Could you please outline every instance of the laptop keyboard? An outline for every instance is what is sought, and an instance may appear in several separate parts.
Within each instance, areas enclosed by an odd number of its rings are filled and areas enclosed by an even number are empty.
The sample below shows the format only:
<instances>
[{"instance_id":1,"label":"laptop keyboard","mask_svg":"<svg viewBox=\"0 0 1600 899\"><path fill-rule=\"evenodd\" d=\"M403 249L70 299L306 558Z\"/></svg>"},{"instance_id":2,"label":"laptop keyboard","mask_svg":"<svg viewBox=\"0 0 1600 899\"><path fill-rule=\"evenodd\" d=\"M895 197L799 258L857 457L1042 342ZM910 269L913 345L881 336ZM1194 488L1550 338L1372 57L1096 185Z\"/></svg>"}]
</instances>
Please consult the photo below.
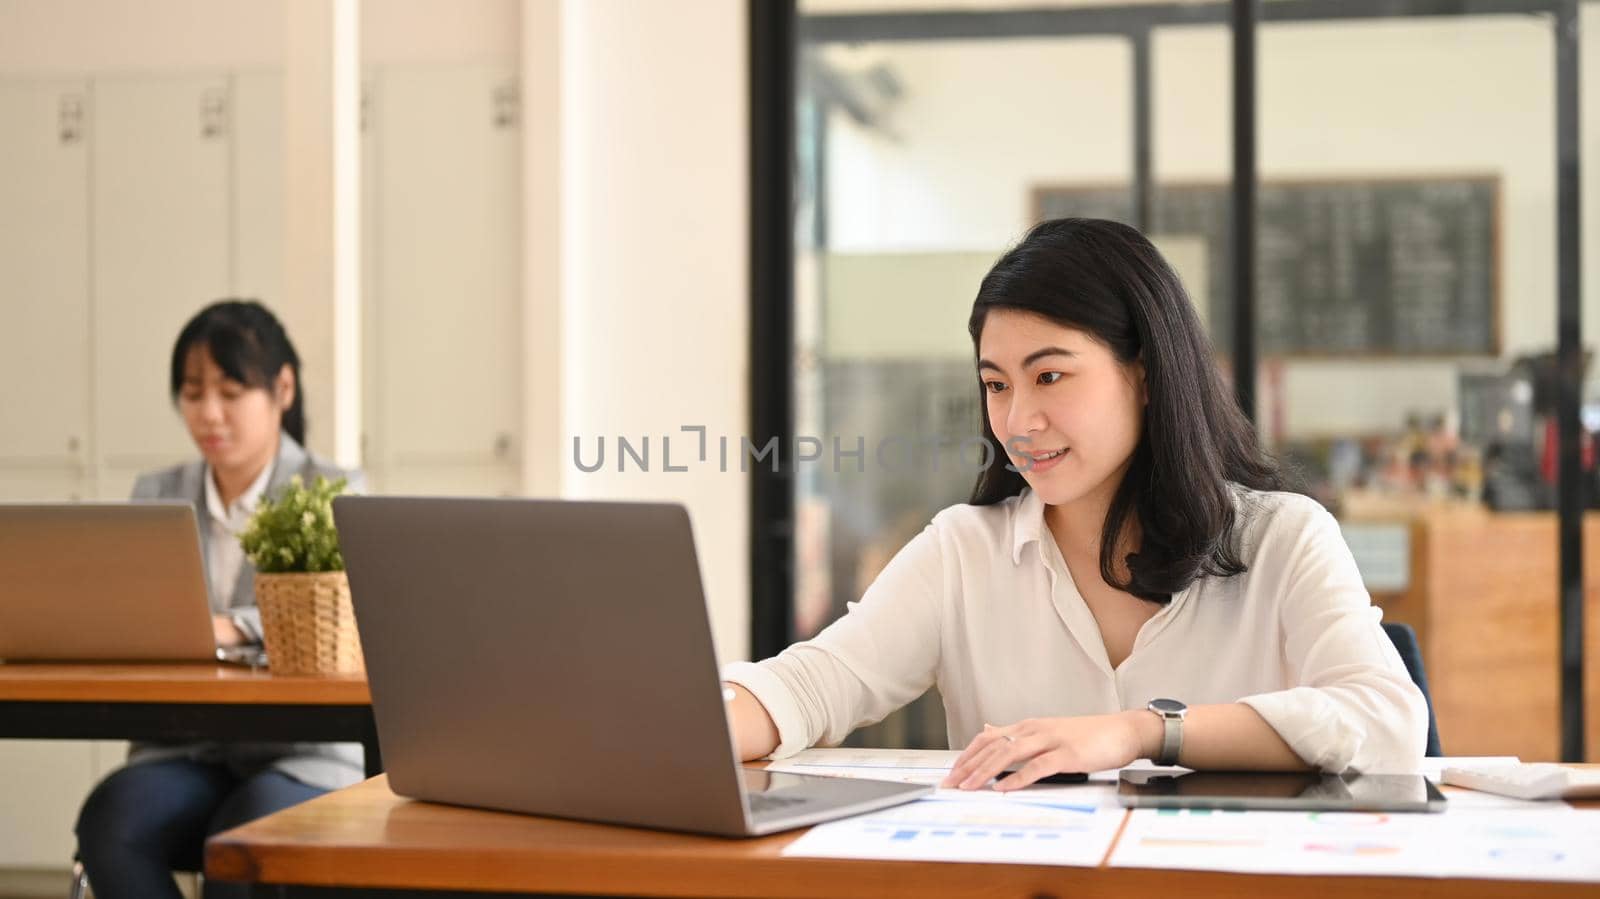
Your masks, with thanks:
<instances>
[{"instance_id":1,"label":"laptop keyboard","mask_svg":"<svg viewBox=\"0 0 1600 899\"><path fill-rule=\"evenodd\" d=\"M805 804L808 800L804 798L797 798L758 792L749 794L749 802L752 813L769 812L798 805Z\"/></svg>"}]
</instances>

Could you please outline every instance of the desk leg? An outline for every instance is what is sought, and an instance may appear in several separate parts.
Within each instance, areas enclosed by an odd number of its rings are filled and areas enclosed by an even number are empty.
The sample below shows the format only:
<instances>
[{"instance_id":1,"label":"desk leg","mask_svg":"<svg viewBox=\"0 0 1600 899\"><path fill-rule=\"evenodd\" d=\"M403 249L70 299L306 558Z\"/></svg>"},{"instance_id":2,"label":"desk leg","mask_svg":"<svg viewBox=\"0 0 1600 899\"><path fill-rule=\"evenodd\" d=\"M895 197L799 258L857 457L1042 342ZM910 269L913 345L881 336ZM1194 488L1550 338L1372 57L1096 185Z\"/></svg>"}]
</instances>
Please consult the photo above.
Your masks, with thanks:
<instances>
[{"instance_id":1,"label":"desk leg","mask_svg":"<svg viewBox=\"0 0 1600 899\"><path fill-rule=\"evenodd\" d=\"M375 722L369 718L361 742L363 748L365 772L366 777L371 778L383 772L382 760Z\"/></svg>"}]
</instances>

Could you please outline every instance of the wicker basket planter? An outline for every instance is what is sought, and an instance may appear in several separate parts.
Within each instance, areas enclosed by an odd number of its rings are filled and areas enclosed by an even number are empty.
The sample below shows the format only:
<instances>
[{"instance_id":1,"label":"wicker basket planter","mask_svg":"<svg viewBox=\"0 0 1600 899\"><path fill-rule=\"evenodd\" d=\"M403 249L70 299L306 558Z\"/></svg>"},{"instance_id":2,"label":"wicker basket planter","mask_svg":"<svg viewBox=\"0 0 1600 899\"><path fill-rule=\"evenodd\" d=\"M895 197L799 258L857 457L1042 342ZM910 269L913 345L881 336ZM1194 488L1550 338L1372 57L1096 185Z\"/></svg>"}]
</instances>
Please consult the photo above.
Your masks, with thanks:
<instances>
[{"instance_id":1,"label":"wicker basket planter","mask_svg":"<svg viewBox=\"0 0 1600 899\"><path fill-rule=\"evenodd\" d=\"M255 593L261 616L264 643L271 671L280 674L319 675L364 673L364 665L346 573L341 571L310 573L280 573L256 574Z\"/></svg>"}]
</instances>

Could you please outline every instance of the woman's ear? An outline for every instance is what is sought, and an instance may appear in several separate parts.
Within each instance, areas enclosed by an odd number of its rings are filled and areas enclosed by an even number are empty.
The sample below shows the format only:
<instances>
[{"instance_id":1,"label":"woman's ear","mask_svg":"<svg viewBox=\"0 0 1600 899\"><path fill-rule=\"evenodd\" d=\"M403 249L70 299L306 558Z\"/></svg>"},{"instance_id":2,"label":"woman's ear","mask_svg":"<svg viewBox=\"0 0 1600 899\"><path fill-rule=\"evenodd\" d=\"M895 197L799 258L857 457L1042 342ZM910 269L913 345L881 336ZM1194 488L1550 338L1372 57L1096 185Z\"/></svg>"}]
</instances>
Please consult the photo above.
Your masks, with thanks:
<instances>
[{"instance_id":1,"label":"woman's ear","mask_svg":"<svg viewBox=\"0 0 1600 899\"><path fill-rule=\"evenodd\" d=\"M1135 360L1131 367L1133 372L1135 383L1138 388L1141 398L1141 405L1148 406L1149 400L1146 373L1141 354L1141 356Z\"/></svg>"},{"instance_id":2,"label":"woman's ear","mask_svg":"<svg viewBox=\"0 0 1600 899\"><path fill-rule=\"evenodd\" d=\"M280 369L274 381L273 393L276 404L283 410L289 409L294 403L297 387L294 371L290 365L286 363Z\"/></svg>"}]
</instances>

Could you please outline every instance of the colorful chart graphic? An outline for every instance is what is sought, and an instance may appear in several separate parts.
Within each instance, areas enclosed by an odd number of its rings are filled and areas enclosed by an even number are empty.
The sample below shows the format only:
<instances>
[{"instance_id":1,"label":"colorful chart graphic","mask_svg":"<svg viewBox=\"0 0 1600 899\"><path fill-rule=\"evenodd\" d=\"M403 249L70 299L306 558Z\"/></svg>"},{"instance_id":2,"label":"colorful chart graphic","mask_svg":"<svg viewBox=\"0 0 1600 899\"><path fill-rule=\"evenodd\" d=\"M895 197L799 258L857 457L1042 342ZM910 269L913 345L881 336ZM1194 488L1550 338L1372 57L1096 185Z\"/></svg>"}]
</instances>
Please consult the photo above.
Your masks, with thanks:
<instances>
[{"instance_id":1,"label":"colorful chart graphic","mask_svg":"<svg viewBox=\"0 0 1600 899\"><path fill-rule=\"evenodd\" d=\"M1554 865L1564 861L1567 857L1565 852L1550 848L1531 846L1529 847L1499 847L1489 850L1488 856L1498 863L1516 865Z\"/></svg>"},{"instance_id":2,"label":"colorful chart graphic","mask_svg":"<svg viewBox=\"0 0 1600 899\"><path fill-rule=\"evenodd\" d=\"M1264 840L1241 838L1234 839L1222 838L1207 838L1197 837L1193 838L1175 837L1144 837L1139 842L1140 848L1165 849L1213 849L1224 848L1228 849L1259 848L1267 845Z\"/></svg>"},{"instance_id":3,"label":"colorful chart graphic","mask_svg":"<svg viewBox=\"0 0 1600 899\"><path fill-rule=\"evenodd\" d=\"M1309 820L1322 824L1330 824L1344 826L1379 826L1390 823L1391 819L1389 815L1377 813L1343 812L1313 812L1308 815Z\"/></svg>"},{"instance_id":4,"label":"colorful chart graphic","mask_svg":"<svg viewBox=\"0 0 1600 899\"><path fill-rule=\"evenodd\" d=\"M1330 842L1332 843L1308 843L1304 847L1307 852L1348 856L1371 857L1377 856L1396 855L1402 851L1401 847L1393 845L1368 843Z\"/></svg>"},{"instance_id":5,"label":"colorful chart graphic","mask_svg":"<svg viewBox=\"0 0 1600 899\"><path fill-rule=\"evenodd\" d=\"M1123 820L1123 811L1115 807L995 800L924 799L915 803L817 826L784 848L785 855L846 858L880 858L939 861L979 861L1042 864L1094 865L1102 861Z\"/></svg>"}]
</instances>

